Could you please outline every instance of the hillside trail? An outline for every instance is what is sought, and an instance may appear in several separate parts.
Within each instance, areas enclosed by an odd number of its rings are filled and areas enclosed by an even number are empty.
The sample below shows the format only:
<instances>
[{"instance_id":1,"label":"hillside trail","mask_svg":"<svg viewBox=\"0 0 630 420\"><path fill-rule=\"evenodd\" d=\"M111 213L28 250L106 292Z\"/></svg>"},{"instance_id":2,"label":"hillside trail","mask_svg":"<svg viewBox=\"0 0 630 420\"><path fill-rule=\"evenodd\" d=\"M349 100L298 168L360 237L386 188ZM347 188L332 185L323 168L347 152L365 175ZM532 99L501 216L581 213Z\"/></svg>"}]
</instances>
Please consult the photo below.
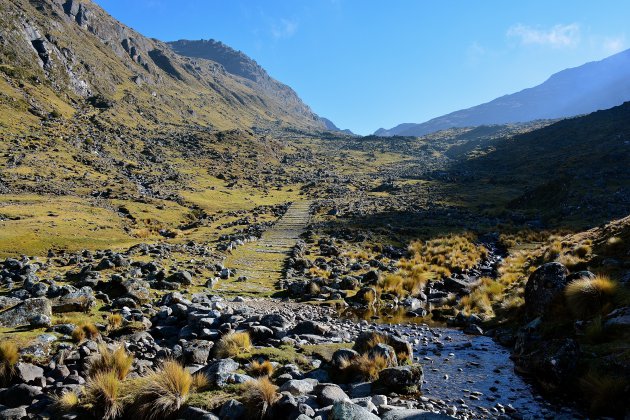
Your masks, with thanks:
<instances>
[{"instance_id":1,"label":"hillside trail","mask_svg":"<svg viewBox=\"0 0 630 420\"><path fill-rule=\"evenodd\" d=\"M220 281L215 290L233 294L256 295L269 295L276 291L277 284L282 279L285 262L300 236L304 231L311 219L311 208L314 200L302 200L292 203L284 215L270 228L264 232L259 240L248 243L234 250L232 254L227 257L224 265L231 269L236 269L236 276L227 280ZM247 279L243 281L237 280L243 276Z\"/></svg>"}]
</instances>

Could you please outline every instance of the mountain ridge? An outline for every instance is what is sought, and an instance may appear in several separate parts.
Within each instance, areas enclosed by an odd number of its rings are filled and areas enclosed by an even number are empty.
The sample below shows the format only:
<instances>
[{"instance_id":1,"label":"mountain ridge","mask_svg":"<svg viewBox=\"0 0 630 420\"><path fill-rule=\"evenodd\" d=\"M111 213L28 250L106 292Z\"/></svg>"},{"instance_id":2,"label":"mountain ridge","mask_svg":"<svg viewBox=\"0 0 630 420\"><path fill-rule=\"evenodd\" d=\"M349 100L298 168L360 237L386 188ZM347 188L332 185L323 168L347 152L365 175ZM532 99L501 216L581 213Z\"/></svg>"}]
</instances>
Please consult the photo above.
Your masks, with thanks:
<instances>
[{"instance_id":1,"label":"mountain ridge","mask_svg":"<svg viewBox=\"0 0 630 420\"><path fill-rule=\"evenodd\" d=\"M510 94L504 95L486 103L449 113L422 123L404 123L390 129L378 129L374 135L390 136L395 135L419 136L444 129L459 127L525 122L546 119L553 119L570 117L610 108L621 104L630 99L630 49L598 61L589 62L577 67L569 68L553 74L542 84Z\"/></svg>"},{"instance_id":2,"label":"mountain ridge","mask_svg":"<svg viewBox=\"0 0 630 420\"><path fill-rule=\"evenodd\" d=\"M324 125L291 88L270 78L268 82L256 83L227 71L223 65L211 60L187 57L176 53L167 43L146 37L116 20L91 0L17 0L1 4L0 94L0 127L15 130L26 126L35 127L44 119L53 114L69 118L92 102L99 103L99 118L127 126L156 126L166 122L177 125L192 124L222 130L260 126L290 126L316 130L324 130Z\"/></svg>"}]
</instances>

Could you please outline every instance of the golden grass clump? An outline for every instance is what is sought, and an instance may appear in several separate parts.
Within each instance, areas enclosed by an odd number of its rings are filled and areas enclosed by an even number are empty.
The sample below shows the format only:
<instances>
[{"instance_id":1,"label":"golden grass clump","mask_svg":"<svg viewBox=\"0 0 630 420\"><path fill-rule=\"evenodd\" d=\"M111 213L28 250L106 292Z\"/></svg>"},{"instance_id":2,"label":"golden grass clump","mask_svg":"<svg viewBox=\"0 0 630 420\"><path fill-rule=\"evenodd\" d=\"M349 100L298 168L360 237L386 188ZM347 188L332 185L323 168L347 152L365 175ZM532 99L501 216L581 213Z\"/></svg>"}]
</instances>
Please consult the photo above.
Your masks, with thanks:
<instances>
[{"instance_id":1,"label":"golden grass clump","mask_svg":"<svg viewBox=\"0 0 630 420\"><path fill-rule=\"evenodd\" d=\"M232 357L237 355L242 352L250 350L252 346L250 336L248 332L232 332L223 336L219 341L215 347L215 353L217 357L222 358Z\"/></svg>"},{"instance_id":2,"label":"golden grass clump","mask_svg":"<svg viewBox=\"0 0 630 420\"><path fill-rule=\"evenodd\" d=\"M248 370L251 375L256 378L261 377L267 376L267 377L272 375L274 370L273 364L268 360L264 360L263 362L259 362L255 360L252 361Z\"/></svg>"},{"instance_id":3,"label":"golden grass clump","mask_svg":"<svg viewBox=\"0 0 630 420\"><path fill-rule=\"evenodd\" d=\"M602 311L611 310L620 293L620 289L618 283L605 276L599 275L592 279L585 277L574 280L566 286L564 292L568 309L574 316L582 318L588 318L602 314Z\"/></svg>"},{"instance_id":4,"label":"golden grass clump","mask_svg":"<svg viewBox=\"0 0 630 420\"><path fill-rule=\"evenodd\" d=\"M85 388L85 399L91 410L97 417L106 420L114 419L121 416L124 406L121 390L121 382L115 372L110 371L108 372L100 372L88 378Z\"/></svg>"},{"instance_id":5,"label":"golden grass clump","mask_svg":"<svg viewBox=\"0 0 630 420\"><path fill-rule=\"evenodd\" d=\"M357 357L350 359L342 359L340 365L340 370L343 376L350 379L359 379L365 381L374 381L378 379L381 371L386 368L390 367L390 361L385 356L378 354L371 355L364 353Z\"/></svg>"},{"instance_id":6,"label":"golden grass clump","mask_svg":"<svg viewBox=\"0 0 630 420\"><path fill-rule=\"evenodd\" d=\"M192 375L192 384L191 386L194 391L202 391L208 388L210 384L208 377L203 373L196 373Z\"/></svg>"},{"instance_id":7,"label":"golden grass clump","mask_svg":"<svg viewBox=\"0 0 630 420\"><path fill-rule=\"evenodd\" d=\"M57 410L63 413L66 413L72 411L78 407L80 402L79 395L75 392L66 390L61 395L54 397L54 405Z\"/></svg>"},{"instance_id":8,"label":"golden grass clump","mask_svg":"<svg viewBox=\"0 0 630 420\"><path fill-rule=\"evenodd\" d=\"M10 381L15 371L15 366L19 360L19 349L13 342L4 341L0 343L0 385L7 385Z\"/></svg>"},{"instance_id":9,"label":"golden grass clump","mask_svg":"<svg viewBox=\"0 0 630 420\"><path fill-rule=\"evenodd\" d=\"M580 379L579 384L584 400L588 402L591 415L596 416L611 416L615 418L622 418L626 408L628 391L630 388L630 380L625 377L611 373L597 372L592 370Z\"/></svg>"},{"instance_id":10,"label":"golden grass clump","mask_svg":"<svg viewBox=\"0 0 630 420\"><path fill-rule=\"evenodd\" d=\"M157 371L152 372L141 380L138 387L132 392L133 400L133 411L140 418L149 420L167 418L177 412L187 400L194 385L194 379L192 374L181 365L175 361L165 361Z\"/></svg>"},{"instance_id":11,"label":"golden grass clump","mask_svg":"<svg viewBox=\"0 0 630 420\"><path fill-rule=\"evenodd\" d=\"M114 330L118 329L122 326L123 322L123 318L121 314L113 313L115 314L109 314L107 318L107 323L109 331L110 330Z\"/></svg>"},{"instance_id":12,"label":"golden grass clump","mask_svg":"<svg viewBox=\"0 0 630 420\"><path fill-rule=\"evenodd\" d=\"M84 341L86 339L95 339L100 337L100 333L97 327L91 322L84 321L79 323L72 333L72 337L73 341L78 342Z\"/></svg>"},{"instance_id":13,"label":"golden grass clump","mask_svg":"<svg viewBox=\"0 0 630 420\"><path fill-rule=\"evenodd\" d=\"M271 382L268 377L262 377L251 381L246 382L245 385L243 401L250 416L260 419L269 418L269 413L270 409L280 397L277 391L278 387Z\"/></svg>"},{"instance_id":14,"label":"golden grass clump","mask_svg":"<svg viewBox=\"0 0 630 420\"><path fill-rule=\"evenodd\" d=\"M133 362L133 356L126 351L123 345L119 345L116 349L112 351L103 343L98 346L98 356L90 361L88 369L89 377L102 372L112 372L117 376L119 380L124 380L131 369Z\"/></svg>"}]
</instances>

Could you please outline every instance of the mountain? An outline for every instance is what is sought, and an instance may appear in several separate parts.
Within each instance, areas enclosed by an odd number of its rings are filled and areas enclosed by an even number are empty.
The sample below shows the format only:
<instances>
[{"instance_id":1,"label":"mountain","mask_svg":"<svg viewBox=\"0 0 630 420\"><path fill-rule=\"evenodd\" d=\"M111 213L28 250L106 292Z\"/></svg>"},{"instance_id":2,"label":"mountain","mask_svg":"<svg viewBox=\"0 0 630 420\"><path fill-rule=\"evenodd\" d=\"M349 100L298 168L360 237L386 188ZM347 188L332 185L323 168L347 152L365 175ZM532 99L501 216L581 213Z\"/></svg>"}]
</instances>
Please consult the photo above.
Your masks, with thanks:
<instances>
[{"instance_id":1,"label":"mountain","mask_svg":"<svg viewBox=\"0 0 630 420\"><path fill-rule=\"evenodd\" d=\"M292 89L269 77L264 70L248 57L216 42L179 41L173 44L183 51L198 48L202 51L213 50L217 54L183 55L178 53L167 43L148 38L115 20L96 4L88 0L17 0L0 3L0 127L12 130L39 125L40 121L53 114L69 118L80 110L98 109L100 119L116 125L153 127L164 124L195 125L221 130L259 126L288 126L309 129L324 129L318 117L299 98Z\"/></svg>"},{"instance_id":2,"label":"mountain","mask_svg":"<svg viewBox=\"0 0 630 420\"><path fill-rule=\"evenodd\" d=\"M523 122L541 119L554 119L575 116L613 107L630 100L630 49L599 61L588 63L578 67L564 70L553 75L542 84L513 94L503 96L487 103L441 116L420 124L407 123L401 124L391 129L380 129L375 132L376 135L387 136L399 135L408 136L419 136L448 128Z\"/></svg>"},{"instance_id":3,"label":"mountain","mask_svg":"<svg viewBox=\"0 0 630 420\"><path fill-rule=\"evenodd\" d=\"M322 117L320 117L320 121L324 124L327 130L332 131L336 131L347 134L351 135L355 135L354 134L351 130L347 129L341 129L336 126L332 121L326 118Z\"/></svg>"}]
</instances>

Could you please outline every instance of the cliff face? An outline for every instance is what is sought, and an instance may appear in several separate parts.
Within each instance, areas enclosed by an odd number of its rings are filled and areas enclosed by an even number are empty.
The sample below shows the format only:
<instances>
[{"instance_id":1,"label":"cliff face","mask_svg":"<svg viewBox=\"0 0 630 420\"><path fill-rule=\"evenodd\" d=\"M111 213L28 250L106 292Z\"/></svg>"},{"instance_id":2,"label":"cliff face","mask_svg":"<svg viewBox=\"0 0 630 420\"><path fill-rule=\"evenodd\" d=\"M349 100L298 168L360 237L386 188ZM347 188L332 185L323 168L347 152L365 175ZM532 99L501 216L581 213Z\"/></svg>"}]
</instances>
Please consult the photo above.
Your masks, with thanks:
<instances>
[{"instance_id":1,"label":"cliff face","mask_svg":"<svg viewBox=\"0 0 630 420\"><path fill-rule=\"evenodd\" d=\"M103 114L114 122L128 124L197 124L224 129L271 125L285 125L309 129L320 129L324 126L292 89L270 78L262 68L243 54L222 45L223 55L215 56L224 62L200 56L189 57L175 53L168 44L144 36L114 19L97 5L88 0L16 0L0 3L0 108L3 112L2 124L9 128L37 124L37 119L53 112L68 116L86 103L99 103Z\"/></svg>"}]
</instances>

